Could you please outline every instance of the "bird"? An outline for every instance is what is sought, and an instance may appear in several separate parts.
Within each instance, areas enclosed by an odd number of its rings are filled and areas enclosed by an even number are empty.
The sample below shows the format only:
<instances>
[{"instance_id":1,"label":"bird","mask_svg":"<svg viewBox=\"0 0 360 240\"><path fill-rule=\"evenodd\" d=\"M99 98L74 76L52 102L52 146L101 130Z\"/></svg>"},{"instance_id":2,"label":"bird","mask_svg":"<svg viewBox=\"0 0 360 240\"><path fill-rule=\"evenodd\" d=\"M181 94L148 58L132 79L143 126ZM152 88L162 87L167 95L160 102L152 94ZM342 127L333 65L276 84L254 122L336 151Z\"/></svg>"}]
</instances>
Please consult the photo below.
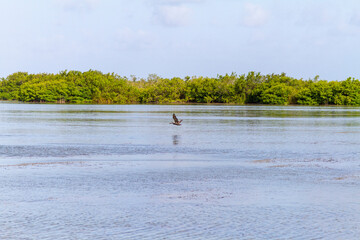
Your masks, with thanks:
<instances>
[{"instance_id":1,"label":"bird","mask_svg":"<svg viewBox=\"0 0 360 240\"><path fill-rule=\"evenodd\" d=\"M173 118L174 122L169 123L175 125L180 126L182 121L182 120L179 121L175 114L173 114Z\"/></svg>"}]
</instances>

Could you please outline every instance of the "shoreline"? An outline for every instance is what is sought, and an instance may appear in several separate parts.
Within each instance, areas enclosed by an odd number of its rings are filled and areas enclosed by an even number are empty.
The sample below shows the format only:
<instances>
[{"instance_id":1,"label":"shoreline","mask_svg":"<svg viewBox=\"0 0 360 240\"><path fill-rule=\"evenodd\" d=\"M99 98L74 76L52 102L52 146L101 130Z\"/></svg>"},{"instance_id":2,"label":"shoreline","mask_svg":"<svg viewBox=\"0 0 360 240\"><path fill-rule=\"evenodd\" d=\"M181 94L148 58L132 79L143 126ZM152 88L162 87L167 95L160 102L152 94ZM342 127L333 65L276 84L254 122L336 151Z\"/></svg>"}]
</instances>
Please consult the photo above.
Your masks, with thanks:
<instances>
[{"instance_id":1,"label":"shoreline","mask_svg":"<svg viewBox=\"0 0 360 240\"><path fill-rule=\"evenodd\" d=\"M100 105L120 105L118 106L125 105L143 105L141 106L152 105L160 105L158 106L164 105L164 106L168 105L181 106L179 105L188 106L196 105L203 106L252 106L275 107L323 107L350 108L359 108L360 106L360 105L338 105L334 104L318 105L308 105L294 104L280 105L264 104L248 103L244 104L232 103L170 103L172 102L166 103L111 103L73 103L67 102L69 103L46 102L27 102L12 100L0 100L0 103L20 104L24 104L47 105Z\"/></svg>"}]
</instances>

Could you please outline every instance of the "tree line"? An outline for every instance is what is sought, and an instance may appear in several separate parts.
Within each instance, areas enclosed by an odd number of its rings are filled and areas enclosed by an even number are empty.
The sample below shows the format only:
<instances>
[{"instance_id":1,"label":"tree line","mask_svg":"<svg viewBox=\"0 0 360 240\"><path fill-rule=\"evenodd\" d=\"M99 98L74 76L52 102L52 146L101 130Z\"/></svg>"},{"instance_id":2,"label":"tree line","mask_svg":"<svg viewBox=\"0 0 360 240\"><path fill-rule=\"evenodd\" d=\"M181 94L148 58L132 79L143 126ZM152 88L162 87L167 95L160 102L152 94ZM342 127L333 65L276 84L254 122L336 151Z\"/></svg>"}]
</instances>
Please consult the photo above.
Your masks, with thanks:
<instances>
[{"instance_id":1,"label":"tree line","mask_svg":"<svg viewBox=\"0 0 360 240\"><path fill-rule=\"evenodd\" d=\"M318 75L313 79L306 80L290 77L285 74L269 74L265 75L255 72L239 75L232 73L211 78L209 77L162 78L152 73L147 79L141 79L122 77L113 73L105 74L99 71L91 70L85 72L64 70L56 74L43 73L31 74L24 72L18 72L1 79L0 84L0 100L15 100L27 102L73 103L122 104L145 103L155 103L159 104L170 103L221 103L244 104L252 103L259 104L286 105L290 104L311 105L360 105L360 83L358 79L351 78L341 81L333 81L319 80Z\"/></svg>"}]
</instances>

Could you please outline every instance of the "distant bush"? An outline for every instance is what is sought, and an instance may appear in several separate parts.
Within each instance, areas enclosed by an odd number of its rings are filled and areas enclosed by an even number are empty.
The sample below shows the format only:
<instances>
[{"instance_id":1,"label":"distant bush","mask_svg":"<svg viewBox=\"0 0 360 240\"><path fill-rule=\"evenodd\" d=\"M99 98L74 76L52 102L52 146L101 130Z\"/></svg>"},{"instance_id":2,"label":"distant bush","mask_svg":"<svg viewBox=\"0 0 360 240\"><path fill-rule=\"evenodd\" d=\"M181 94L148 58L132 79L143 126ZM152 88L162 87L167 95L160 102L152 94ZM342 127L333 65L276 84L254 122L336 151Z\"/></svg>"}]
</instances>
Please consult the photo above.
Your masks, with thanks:
<instances>
[{"instance_id":1,"label":"distant bush","mask_svg":"<svg viewBox=\"0 0 360 240\"><path fill-rule=\"evenodd\" d=\"M119 104L146 103L223 103L244 104L248 103L282 105L294 104L309 105L360 105L360 80L349 78L343 81L332 81L318 80L318 76L309 80L297 79L281 74L272 74L264 75L254 72L249 72L248 74L238 75L234 73L230 75L219 75L215 78L203 77L185 77L184 79L176 77L169 79L152 74L146 79L129 79L113 73L105 74L99 71L91 70L85 72L64 70L57 74L49 74L45 73L31 74L24 72L18 72L10 75L0 81L0 100L15 100L27 102L80 103Z\"/></svg>"}]
</instances>

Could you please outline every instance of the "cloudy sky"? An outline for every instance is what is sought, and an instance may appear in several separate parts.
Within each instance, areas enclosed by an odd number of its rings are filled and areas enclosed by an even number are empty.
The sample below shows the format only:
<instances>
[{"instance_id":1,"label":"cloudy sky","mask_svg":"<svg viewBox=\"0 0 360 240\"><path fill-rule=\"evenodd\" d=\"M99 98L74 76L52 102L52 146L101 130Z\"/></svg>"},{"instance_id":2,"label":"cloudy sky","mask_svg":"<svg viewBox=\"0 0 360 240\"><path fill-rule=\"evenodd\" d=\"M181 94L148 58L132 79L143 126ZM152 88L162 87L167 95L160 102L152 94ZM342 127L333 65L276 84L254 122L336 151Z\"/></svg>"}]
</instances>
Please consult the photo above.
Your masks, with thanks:
<instances>
[{"instance_id":1,"label":"cloudy sky","mask_svg":"<svg viewBox=\"0 0 360 240\"><path fill-rule=\"evenodd\" d=\"M320 79L333 80L343 80L350 76L360 79L360 1L356 0L184 0L0 0L0 77L5 77L14 72L23 71L34 73L44 72L55 73L65 69L85 71L93 69L105 72L114 72L124 76L135 75L139 77L146 77L150 74L156 74L162 77L208 76L210 77L233 72L240 74L255 71L266 74L284 72L291 76L307 79L320 75Z\"/></svg>"}]
</instances>

